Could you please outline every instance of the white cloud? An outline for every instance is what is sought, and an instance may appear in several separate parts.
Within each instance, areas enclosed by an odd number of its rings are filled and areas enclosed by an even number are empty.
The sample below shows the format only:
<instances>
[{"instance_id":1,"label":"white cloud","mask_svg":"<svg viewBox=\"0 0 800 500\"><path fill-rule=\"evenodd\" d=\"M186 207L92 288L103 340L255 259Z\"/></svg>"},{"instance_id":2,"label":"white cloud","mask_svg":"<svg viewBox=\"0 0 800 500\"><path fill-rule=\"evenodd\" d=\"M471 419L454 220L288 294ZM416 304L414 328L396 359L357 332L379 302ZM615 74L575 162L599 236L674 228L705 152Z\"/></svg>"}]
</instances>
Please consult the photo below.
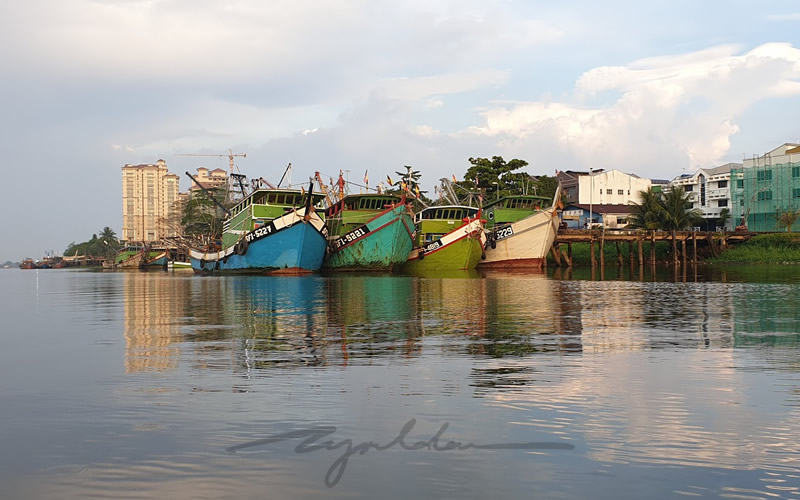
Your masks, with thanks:
<instances>
[{"instance_id":1,"label":"white cloud","mask_svg":"<svg viewBox=\"0 0 800 500\"><path fill-rule=\"evenodd\" d=\"M768 15L766 18L771 21L800 21L800 13L786 13L784 14L778 14Z\"/></svg>"},{"instance_id":2,"label":"white cloud","mask_svg":"<svg viewBox=\"0 0 800 500\"><path fill-rule=\"evenodd\" d=\"M582 165L630 170L652 175L685 167L715 166L730 152L730 138L740 130L735 118L764 98L800 95L800 50L787 44L766 44L738 56L733 47L727 46L676 56L642 59L626 66L602 67L587 71L576 81L574 102L535 102L495 105L481 113L485 124L468 129L468 133L493 137L501 144L523 147L529 141L550 141L575 156ZM617 95L610 104L591 106L591 99L610 92Z\"/></svg>"},{"instance_id":3,"label":"white cloud","mask_svg":"<svg viewBox=\"0 0 800 500\"><path fill-rule=\"evenodd\" d=\"M412 128L412 133L416 135L421 137L434 138L440 136L441 132L427 125L420 125Z\"/></svg>"}]
</instances>

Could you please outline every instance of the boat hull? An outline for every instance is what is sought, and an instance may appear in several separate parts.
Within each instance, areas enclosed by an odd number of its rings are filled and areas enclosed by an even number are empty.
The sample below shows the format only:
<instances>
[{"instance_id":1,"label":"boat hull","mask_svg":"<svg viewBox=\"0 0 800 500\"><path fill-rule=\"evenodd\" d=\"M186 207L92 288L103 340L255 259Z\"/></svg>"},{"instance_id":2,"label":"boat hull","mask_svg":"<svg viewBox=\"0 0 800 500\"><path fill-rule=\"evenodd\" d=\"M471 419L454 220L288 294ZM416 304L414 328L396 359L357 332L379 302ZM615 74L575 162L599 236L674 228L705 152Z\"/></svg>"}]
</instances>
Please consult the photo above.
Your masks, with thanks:
<instances>
[{"instance_id":1,"label":"boat hull","mask_svg":"<svg viewBox=\"0 0 800 500\"><path fill-rule=\"evenodd\" d=\"M238 244L220 252L206 253L190 250L190 260L193 270L198 273L303 274L318 271L325 255L327 230L321 218L312 212L308 220L304 220L302 209L279 218L267 228L258 228L246 234Z\"/></svg>"},{"instance_id":2,"label":"boat hull","mask_svg":"<svg viewBox=\"0 0 800 500\"><path fill-rule=\"evenodd\" d=\"M559 220L554 210L550 209L538 212L498 230L491 234L485 252L486 258L477 263L479 268L497 269L542 268L547 254L552 245L557 233Z\"/></svg>"},{"instance_id":3,"label":"boat hull","mask_svg":"<svg viewBox=\"0 0 800 500\"><path fill-rule=\"evenodd\" d=\"M484 250L485 238L482 225L480 220L473 220L445 235L440 239L421 248L414 248L409 255L407 262L400 267L401 271L416 274L423 271L460 270L466 270L475 269L477 264L480 260Z\"/></svg>"},{"instance_id":4,"label":"boat hull","mask_svg":"<svg viewBox=\"0 0 800 500\"><path fill-rule=\"evenodd\" d=\"M325 262L325 267L332 270L343 271L371 270L376 271L388 271L407 260L413 246L413 235L414 222L405 205L398 205L387 210L372 219L362 226L330 242Z\"/></svg>"}]
</instances>

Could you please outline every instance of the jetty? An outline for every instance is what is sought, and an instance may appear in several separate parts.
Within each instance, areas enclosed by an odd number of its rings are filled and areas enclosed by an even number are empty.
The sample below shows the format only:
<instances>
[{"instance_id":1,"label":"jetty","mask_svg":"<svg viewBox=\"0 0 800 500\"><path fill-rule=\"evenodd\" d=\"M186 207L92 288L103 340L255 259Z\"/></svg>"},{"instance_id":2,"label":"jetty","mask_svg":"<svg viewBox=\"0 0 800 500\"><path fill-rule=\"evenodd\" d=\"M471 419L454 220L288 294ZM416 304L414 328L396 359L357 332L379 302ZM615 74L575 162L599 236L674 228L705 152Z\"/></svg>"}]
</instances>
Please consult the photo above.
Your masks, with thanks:
<instances>
[{"instance_id":1,"label":"jetty","mask_svg":"<svg viewBox=\"0 0 800 500\"><path fill-rule=\"evenodd\" d=\"M656 242L667 241L671 243L674 237L677 250L673 256L673 262L677 264L682 262L685 266L690 259L692 263L698 263L698 247L702 253L716 257L730 246L739 244L752 238L756 233L746 232L660 231L646 230L560 229L551 248L551 253L556 266L572 267L572 243L589 243L591 264L605 266L605 244L615 244L617 264L623 265L626 259L633 265L645 265L645 247L649 249L647 260L651 265L656 263ZM596 256L595 248L599 249L599 256Z\"/></svg>"}]
</instances>

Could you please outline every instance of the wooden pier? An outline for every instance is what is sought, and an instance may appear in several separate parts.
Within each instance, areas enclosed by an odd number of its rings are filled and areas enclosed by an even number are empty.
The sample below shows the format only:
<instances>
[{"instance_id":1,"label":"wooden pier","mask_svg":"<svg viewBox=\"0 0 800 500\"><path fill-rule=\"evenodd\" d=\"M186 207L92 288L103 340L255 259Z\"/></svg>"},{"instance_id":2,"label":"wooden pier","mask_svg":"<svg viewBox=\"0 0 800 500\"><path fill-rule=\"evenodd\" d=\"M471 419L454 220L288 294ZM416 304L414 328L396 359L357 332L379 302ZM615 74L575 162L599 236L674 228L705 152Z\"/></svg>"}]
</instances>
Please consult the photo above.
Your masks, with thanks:
<instances>
[{"instance_id":1,"label":"wooden pier","mask_svg":"<svg viewBox=\"0 0 800 500\"><path fill-rule=\"evenodd\" d=\"M591 230L571 229L563 229L558 232L551 251L556 266L572 267L572 243L589 243L591 260L591 265L605 266L605 244L615 245L617 263L622 266L626 259L625 252L630 265L645 265L645 246L649 247L648 262L653 265L656 261L655 243L661 241L675 242L673 261L677 266L681 261L685 266L690 256L692 263L698 263L698 244L708 255L717 256L728 247L748 240L756 233L742 232L659 231L643 230L609 230L595 229ZM595 255L595 247L599 247L599 260ZM622 247L627 244L627 253ZM691 252L687 251L690 245Z\"/></svg>"}]
</instances>

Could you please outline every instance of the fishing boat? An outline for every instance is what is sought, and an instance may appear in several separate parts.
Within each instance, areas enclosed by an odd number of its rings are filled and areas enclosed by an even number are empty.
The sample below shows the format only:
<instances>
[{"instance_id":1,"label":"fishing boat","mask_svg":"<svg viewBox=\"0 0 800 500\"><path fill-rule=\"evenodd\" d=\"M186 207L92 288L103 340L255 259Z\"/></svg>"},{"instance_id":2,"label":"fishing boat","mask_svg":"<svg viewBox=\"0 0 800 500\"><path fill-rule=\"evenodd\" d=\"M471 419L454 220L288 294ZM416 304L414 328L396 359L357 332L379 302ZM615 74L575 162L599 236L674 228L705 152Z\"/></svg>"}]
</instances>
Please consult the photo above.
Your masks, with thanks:
<instances>
[{"instance_id":1,"label":"fishing boat","mask_svg":"<svg viewBox=\"0 0 800 500\"><path fill-rule=\"evenodd\" d=\"M19 265L20 269L36 269L37 267L33 259L29 258L25 258Z\"/></svg>"},{"instance_id":2,"label":"fishing boat","mask_svg":"<svg viewBox=\"0 0 800 500\"><path fill-rule=\"evenodd\" d=\"M152 249L148 243L144 245L129 245L123 248L118 252L113 264L110 268L127 269L165 269L167 265L168 255L164 250ZM109 268L109 266L104 265L104 268Z\"/></svg>"},{"instance_id":3,"label":"fishing boat","mask_svg":"<svg viewBox=\"0 0 800 500\"><path fill-rule=\"evenodd\" d=\"M192 267L196 273L244 273L299 274L319 271L326 251L328 231L324 221L313 207L322 199L322 195L312 194L313 184L307 193L295 189L259 188L247 194L232 208L224 222L221 247L215 251L191 249L189 255Z\"/></svg>"},{"instance_id":4,"label":"fishing boat","mask_svg":"<svg viewBox=\"0 0 800 500\"><path fill-rule=\"evenodd\" d=\"M458 205L428 207L416 215L416 245L409 254L407 261L401 268L403 272L415 273L426 270L474 269L483 254L486 239L479 209L473 207Z\"/></svg>"},{"instance_id":5,"label":"fishing boat","mask_svg":"<svg viewBox=\"0 0 800 500\"><path fill-rule=\"evenodd\" d=\"M485 206L484 211L487 221L487 236L488 242L485 252L485 258L478 263L479 268L509 269L514 268L541 268L557 234L559 222L557 211L559 207L560 186L556 192L551 204L546 206L550 198L527 195L514 195L501 198Z\"/></svg>"},{"instance_id":6,"label":"fishing boat","mask_svg":"<svg viewBox=\"0 0 800 500\"><path fill-rule=\"evenodd\" d=\"M325 214L329 232L328 252L324 264L326 268L334 270L367 270L390 271L393 267L406 261L413 246L414 221L412 209L404 197L387 194L353 194L346 196L326 209Z\"/></svg>"}]
</instances>

